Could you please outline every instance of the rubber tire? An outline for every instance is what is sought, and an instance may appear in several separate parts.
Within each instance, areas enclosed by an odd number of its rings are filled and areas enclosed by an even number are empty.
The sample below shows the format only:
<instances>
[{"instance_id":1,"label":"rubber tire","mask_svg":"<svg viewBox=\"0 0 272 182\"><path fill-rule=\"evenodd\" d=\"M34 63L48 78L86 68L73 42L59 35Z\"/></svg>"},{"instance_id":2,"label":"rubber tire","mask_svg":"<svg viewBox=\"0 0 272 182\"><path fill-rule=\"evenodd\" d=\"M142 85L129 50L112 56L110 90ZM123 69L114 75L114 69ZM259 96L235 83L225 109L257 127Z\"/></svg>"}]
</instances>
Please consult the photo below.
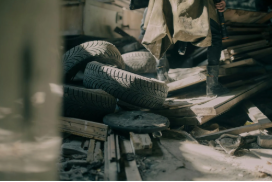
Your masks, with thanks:
<instances>
[{"instance_id":1,"label":"rubber tire","mask_svg":"<svg viewBox=\"0 0 272 182\"><path fill-rule=\"evenodd\" d=\"M154 57L151 53L143 51L139 52L134 52L123 54L122 57L124 61L125 65L125 70L130 72L138 74L145 73L156 73L156 61Z\"/></svg>"},{"instance_id":2,"label":"rubber tire","mask_svg":"<svg viewBox=\"0 0 272 182\"><path fill-rule=\"evenodd\" d=\"M103 118L103 123L111 127L112 129L121 131L122 132L129 132L140 133L144 134L147 133L151 133L160 131L165 130L169 127L170 123L168 118L165 117L158 114L144 112L142 111L122 111L120 112L107 115Z\"/></svg>"},{"instance_id":3,"label":"rubber tire","mask_svg":"<svg viewBox=\"0 0 272 182\"><path fill-rule=\"evenodd\" d=\"M119 68L124 69L125 65L120 53L116 47L112 44L108 42L104 41L91 41L79 45L71 49L64 54L63 59L65 79L67 81L71 81L75 75L76 75L79 70L84 70L88 62L92 61L96 61L107 64L113 65Z\"/></svg>"},{"instance_id":4,"label":"rubber tire","mask_svg":"<svg viewBox=\"0 0 272 182\"><path fill-rule=\"evenodd\" d=\"M117 101L116 98L102 90L98 89L89 89L73 86L68 85L64 85L63 106L63 115L67 117L71 117L88 120L99 121L101 122L103 117L108 114L113 113L115 110Z\"/></svg>"},{"instance_id":5,"label":"rubber tire","mask_svg":"<svg viewBox=\"0 0 272 182\"><path fill-rule=\"evenodd\" d=\"M121 100L134 105L146 108L160 108L163 104L168 93L168 89L167 85L163 82L153 79L146 78L132 73L99 63L94 61L87 64L84 74L83 84L86 88L97 89L101 89L118 98Z\"/></svg>"}]
</instances>

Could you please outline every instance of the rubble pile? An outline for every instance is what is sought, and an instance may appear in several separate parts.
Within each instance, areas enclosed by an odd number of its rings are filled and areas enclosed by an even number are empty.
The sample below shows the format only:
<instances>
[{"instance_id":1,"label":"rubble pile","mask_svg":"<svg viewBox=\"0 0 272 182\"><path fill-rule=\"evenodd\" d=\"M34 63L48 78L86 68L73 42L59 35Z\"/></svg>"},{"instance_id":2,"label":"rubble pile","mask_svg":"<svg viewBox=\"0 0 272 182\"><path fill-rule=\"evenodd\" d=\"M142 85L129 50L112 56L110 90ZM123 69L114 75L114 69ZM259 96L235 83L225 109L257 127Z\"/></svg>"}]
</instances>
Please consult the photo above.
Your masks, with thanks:
<instances>
[{"instance_id":1,"label":"rubble pile","mask_svg":"<svg viewBox=\"0 0 272 182\"><path fill-rule=\"evenodd\" d=\"M169 76L171 83L166 83L156 80L155 60L153 56L133 39L126 35L122 38L113 40L118 46L106 41L90 41L76 46L66 52L63 57L64 73L65 82L63 100L63 114L60 127L63 132L71 134L63 139L61 158L59 163L60 175L60 180L153 180L164 179L161 173L171 175L170 171L176 171L176 176L181 172L189 171L201 179L200 173L195 174L197 170L204 173L214 171L218 176L224 163L232 170L236 171L238 178L242 177L251 179L250 170L259 174L256 176L268 178L272 173L271 157L272 145L271 121L272 115L272 64L270 59L271 55L271 27L261 26L257 28L248 26L235 25L229 25L228 29L231 35L229 39L223 41L224 49L221 54L220 81L231 91L227 94L213 97L207 97L205 87L207 61L202 56L208 51L204 48L196 49L191 54L181 57L185 62L202 62L191 68L175 68L170 64ZM252 163L250 168L242 159L252 155L258 167ZM240 168L232 165L236 155L240 157ZM185 175L178 180L193 179ZM241 33L249 31L253 34L241 35ZM124 44L128 39L130 44ZM208 159L216 164L210 164ZM174 174L171 179L177 179Z\"/></svg>"}]
</instances>

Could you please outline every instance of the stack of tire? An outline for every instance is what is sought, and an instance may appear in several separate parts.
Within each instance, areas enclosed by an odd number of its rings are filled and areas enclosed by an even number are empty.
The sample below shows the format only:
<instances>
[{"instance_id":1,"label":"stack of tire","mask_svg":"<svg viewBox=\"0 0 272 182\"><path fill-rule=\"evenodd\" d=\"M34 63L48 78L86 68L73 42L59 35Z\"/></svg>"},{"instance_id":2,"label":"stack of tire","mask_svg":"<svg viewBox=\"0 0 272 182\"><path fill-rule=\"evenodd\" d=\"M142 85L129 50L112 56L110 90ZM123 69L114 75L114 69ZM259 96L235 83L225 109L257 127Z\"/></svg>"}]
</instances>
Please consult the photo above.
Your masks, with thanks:
<instances>
[{"instance_id":1,"label":"stack of tire","mask_svg":"<svg viewBox=\"0 0 272 182\"><path fill-rule=\"evenodd\" d=\"M121 101L140 107L153 109L160 108L164 102L168 92L168 88L166 84L155 79L150 79L133 73L140 73L149 72L146 70L155 69L155 59L147 52L137 52L124 54L122 56L115 46L108 42L104 41L91 41L79 45L69 50L64 54L63 58L65 86L64 87L64 99L63 112L64 116L96 121L102 121L102 117L115 111L117 97ZM73 79L80 70L84 70L83 85L81 86L72 86ZM145 59L142 59L144 55Z\"/></svg>"}]
</instances>

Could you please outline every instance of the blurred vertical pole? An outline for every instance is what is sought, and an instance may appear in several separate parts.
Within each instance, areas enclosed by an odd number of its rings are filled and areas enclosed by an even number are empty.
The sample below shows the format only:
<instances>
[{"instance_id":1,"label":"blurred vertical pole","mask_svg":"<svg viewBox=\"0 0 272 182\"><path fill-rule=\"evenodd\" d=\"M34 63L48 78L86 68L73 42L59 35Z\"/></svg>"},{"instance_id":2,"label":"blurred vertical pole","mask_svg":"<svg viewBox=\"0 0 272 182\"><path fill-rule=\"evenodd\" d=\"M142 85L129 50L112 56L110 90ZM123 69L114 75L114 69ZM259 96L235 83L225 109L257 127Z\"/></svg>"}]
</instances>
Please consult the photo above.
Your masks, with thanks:
<instances>
[{"instance_id":1,"label":"blurred vertical pole","mask_svg":"<svg viewBox=\"0 0 272 182\"><path fill-rule=\"evenodd\" d=\"M0 3L0 180L58 180L56 163L59 155L60 140L58 128L58 118L60 111L61 91L58 86L61 82L61 62L59 57L60 43L60 2L57 0L2 0Z\"/></svg>"}]
</instances>

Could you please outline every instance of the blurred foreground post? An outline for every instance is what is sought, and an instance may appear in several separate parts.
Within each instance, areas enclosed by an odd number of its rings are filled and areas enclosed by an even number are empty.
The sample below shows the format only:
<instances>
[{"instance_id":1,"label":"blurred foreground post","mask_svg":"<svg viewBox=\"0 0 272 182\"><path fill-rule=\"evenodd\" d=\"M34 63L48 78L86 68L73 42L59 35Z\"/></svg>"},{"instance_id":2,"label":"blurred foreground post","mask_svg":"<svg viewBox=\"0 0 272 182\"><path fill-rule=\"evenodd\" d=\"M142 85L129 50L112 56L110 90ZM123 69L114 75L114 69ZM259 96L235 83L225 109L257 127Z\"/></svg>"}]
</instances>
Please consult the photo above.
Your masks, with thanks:
<instances>
[{"instance_id":1,"label":"blurred foreground post","mask_svg":"<svg viewBox=\"0 0 272 182\"><path fill-rule=\"evenodd\" d=\"M57 180L57 172L56 161L59 155L59 150L60 140L58 128L58 119L60 112L60 91L57 86L61 81L61 62L59 59L60 40L59 31L60 24L59 9L59 0L7 0L5 1L0 1L0 22L1 26L0 31L0 180Z\"/></svg>"}]
</instances>

